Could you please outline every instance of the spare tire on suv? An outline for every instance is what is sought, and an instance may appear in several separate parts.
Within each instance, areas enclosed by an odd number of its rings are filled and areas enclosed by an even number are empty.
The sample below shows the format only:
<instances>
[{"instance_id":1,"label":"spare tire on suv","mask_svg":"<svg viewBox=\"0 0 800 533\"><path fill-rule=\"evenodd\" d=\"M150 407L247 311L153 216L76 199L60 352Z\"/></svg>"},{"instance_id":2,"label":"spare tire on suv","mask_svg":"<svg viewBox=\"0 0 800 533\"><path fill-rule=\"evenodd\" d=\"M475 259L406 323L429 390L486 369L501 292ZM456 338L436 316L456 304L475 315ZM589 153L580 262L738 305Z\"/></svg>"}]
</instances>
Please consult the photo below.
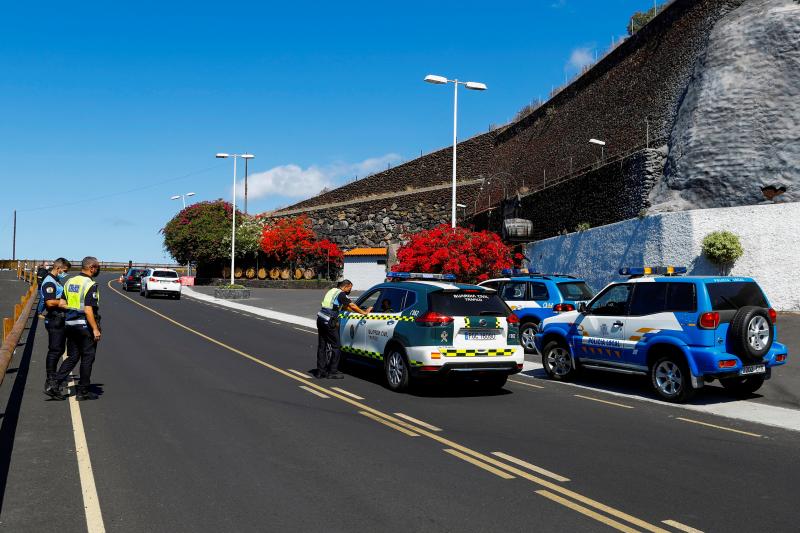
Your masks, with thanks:
<instances>
[{"instance_id":1,"label":"spare tire on suv","mask_svg":"<svg viewBox=\"0 0 800 533\"><path fill-rule=\"evenodd\" d=\"M754 306L746 306L739 309L731 321L728 332L729 338L729 344L733 353L745 359L760 361L768 352L774 342L774 327L766 309Z\"/></svg>"}]
</instances>

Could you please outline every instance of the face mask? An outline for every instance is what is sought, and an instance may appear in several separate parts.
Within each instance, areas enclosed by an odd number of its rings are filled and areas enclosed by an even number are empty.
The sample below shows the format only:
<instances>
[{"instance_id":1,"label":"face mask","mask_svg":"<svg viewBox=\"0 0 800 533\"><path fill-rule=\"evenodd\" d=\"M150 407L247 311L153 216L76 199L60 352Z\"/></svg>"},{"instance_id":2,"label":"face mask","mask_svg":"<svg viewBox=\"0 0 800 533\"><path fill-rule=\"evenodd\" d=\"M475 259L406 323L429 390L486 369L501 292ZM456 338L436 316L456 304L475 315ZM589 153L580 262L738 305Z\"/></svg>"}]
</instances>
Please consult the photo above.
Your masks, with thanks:
<instances>
[{"instance_id":1,"label":"face mask","mask_svg":"<svg viewBox=\"0 0 800 533\"><path fill-rule=\"evenodd\" d=\"M100 274L100 267L97 267L97 268L92 277L95 278Z\"/></svg>"},{"instance_id":2,"label":"face mask","mask_svg":"<svg viewBox=\"0 0 800 533\"><path fill-rule=\"evenodd\" d=\"M63 281L67 276L66 272L62 272L57 275L57 280L59 281Z\"/></svg>"}]
</instances>

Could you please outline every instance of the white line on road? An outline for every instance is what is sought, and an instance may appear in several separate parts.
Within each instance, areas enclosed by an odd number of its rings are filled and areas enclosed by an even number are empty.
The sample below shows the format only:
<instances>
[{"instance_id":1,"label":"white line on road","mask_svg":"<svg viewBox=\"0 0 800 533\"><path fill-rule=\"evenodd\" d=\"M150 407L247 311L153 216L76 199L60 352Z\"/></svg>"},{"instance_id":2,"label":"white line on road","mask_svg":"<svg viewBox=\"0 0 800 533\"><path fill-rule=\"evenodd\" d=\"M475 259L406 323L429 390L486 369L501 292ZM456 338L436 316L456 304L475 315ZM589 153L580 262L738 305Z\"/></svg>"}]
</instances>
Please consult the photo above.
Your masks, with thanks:
<instances>
[{"instance_id":1,"label":"white line on road","mask_svg":"<svg viewBox=\"0 0 800 533\"><path fill-rule=\"evenodd\" d=\"M680 417L676 417L677 420L709 427L722 430L733 432L759 438L763 435L735 429L726 427L704 422L686 418Z\"/></svg>"},{"instance_id":2,"label":"white line on road","mask_svg":"<svg viewBox=\"0 0 800 533\"><path fill-rule=\"evenodd\" d=\"M627 405L601 399L593 397L576 394L573 396L580 398L597 402L615 406L623 408L631 409L635 408L634 407Z\"/></svg>"},{"instance_id":3,"label":"white line on road","mask_svg":"<svg viewBox=\"0 0 800 533\"><path fill-rule=\"evenodd\" d=\"M315 390L307 386L302 386L302 385L298 387L302 389L303 389L321 398L330 398L330 396L326 395Z\"/></svg>"},{"instance_id":4,"label":"white line on road","mask_svg":"<svg viewBox=\"0 0 800 533\"><path fill-rule=\"evenodd\" d=\"M300 376L306 379L310 379L313 377L312 376L306 373L304 373L294 369L287 369L288 371Z\"/></svg>"},{"instance_id":5,"label":"white line on road","mask_svg":"<svg viewBox=\"0 0 800 533\"><path fill-rule=\"evenodd\" d=\"M540 385L525 383L521 381L513 380L512 381L511 379L507 381L514 383L522 385L529 387L534 388L544 389L545 387Z\"/></svg>"},{"instance_id":6,"label":"white line on road","mask_svg":"<svg viewBox=\"0 0 800 533\"><path fill-rule=\"evenodd\" d=\"M540 474L544 475L561 482L568 482L570 479L517 458L501 452L492 452L492 454L496 456Z\"/></svg>"},{"instance_id":7,"label":"white line on road","mask_svg":"<svg viewBox=\"0 0 800 533\"><path fill-rule=\"evenodd\" d=\"M407 420L427 429L438 432L442 431L442 429L405 414L397 412L399 413L394 413L394 415Z\"/></svg>"},{"instance_id":8,"label":"white line on road","mask_svg":"<svg viewBox=\"0 0 800 533\"><path fill-rule=\"evenodd\" d=\"M296 327L293 327L293 329L303 332L308 333L315 334L318 332Z\"/></svg>"},{"instance_id":9,"label":"white line on road","mask_svg":"<svg viewBox=\"0 0 800 533\"><path fill-rule=\"evenodd\" d=\"M673 520L665 520L661 522L686 533L703 533L702 531Z\"/></svg>"},{"instance_id":10,"label":"white line on road","mask_svg":"<svg viewBox=\"0 0 800 533\"><path fill-rule=\"evenodd\" d=\"M364 400L364 398L348 391L338 387L331 387L331 389L336 391L340 393L358 400Z\"/></svg>"}]
</instances>

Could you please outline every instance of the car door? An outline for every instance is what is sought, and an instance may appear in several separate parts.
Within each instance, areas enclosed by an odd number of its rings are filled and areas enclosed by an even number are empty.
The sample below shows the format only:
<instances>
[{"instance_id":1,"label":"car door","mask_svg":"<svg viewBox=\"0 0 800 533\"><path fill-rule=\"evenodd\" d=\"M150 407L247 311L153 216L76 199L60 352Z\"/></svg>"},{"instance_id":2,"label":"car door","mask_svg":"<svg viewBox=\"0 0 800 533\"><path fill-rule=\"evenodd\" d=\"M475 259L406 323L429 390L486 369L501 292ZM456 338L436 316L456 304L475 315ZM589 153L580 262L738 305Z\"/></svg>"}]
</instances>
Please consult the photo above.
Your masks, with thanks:
<instances>
[{"instance_id":1,"label":"car door","mask_svg":"<svg viewBox=\"0 0 800 533\"><path fill-rule=\"evenodd\" d=\"M636 282L631 302L629 317L626 323L626 331L629 339L634 345L628 357L630 363L638 365L643 369L647 369L646 347L654 335L673 335L677 332L682 332L682 325L694 322L696 303L695 287L693 283L667 282Z\"/></svg>"},{"instance_id":2,"label":"car door","mask_svg":"<svg viewBox=\"0 0 800 533\"><path fill-rule=\"evenodd\" d=\"M360 354L365 349L367 322L367 316L361 315L357 313L346 311L342 311L344 317L340 322L340 334L341 346L347 351L348 347L352 353ZM369 307L375 307L376 303L380 297L382 289L378 288L367 292L358 299L357 304L361 309L365 309Z\"/></svg>"},{"instance_id":3,"label":"car door","mask_svg":"<svg viewBox=\"0 0 800 533\"><path fill-rule=\"evenodd\" d=\"M392 338L404 306L404 300L408 291L397 288L383 288L372 311L366 318L365 349L375 358L382 358L387 342Z\"/></svg>"},{"instance_id":4,"label":"car door","mask_svg":"<svg viewBox=\"0 0 800 533\"><path fill-rule=\"evenodd\" d=\"M626 351L631 351L631 343L627 340L625 323L628 318L628 314L633 286L628 283L620 283L608 287L589 304L579 323L576 322L576 335L574 339L574 353L579 359L613 364L623 364L627 357Z\"/></svg>"}]
</instances>

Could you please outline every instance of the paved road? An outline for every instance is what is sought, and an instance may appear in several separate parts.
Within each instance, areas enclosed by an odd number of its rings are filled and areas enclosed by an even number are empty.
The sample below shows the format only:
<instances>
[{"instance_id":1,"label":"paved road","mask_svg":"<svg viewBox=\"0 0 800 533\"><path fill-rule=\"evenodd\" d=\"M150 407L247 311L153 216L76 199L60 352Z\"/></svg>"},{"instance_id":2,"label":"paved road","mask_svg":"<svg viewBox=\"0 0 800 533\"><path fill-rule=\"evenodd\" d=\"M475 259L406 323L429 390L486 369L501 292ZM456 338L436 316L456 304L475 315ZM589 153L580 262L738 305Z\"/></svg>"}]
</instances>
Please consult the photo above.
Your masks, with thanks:
<instances>
[{"instance_id":1,"label":"paved road","mask_svg":"<svg viewBox=\"0 0 800 533\"><path fill-rule=\"evenodd\" d=\"M13 311L14 305L20 303L20 298L30 287L28 283L17 279L15 271L5 270L0 270L0 325L2 321L1 319L5 317L13 318Z\"/></svg>"},{"instance_id":2,"label":"paved road","mask_svg":"<svg viewBox=\"0 0 800 533\"><path fill-rule=\"evenodd\" d=\"M313 365L314 333L186 299L178 301L123 295L103 286L104 331L94 377L103 392L101 400L79 404L103 519L108 531L530 531L600 531L612 526L624 530L679 531L663 521L675 521L706 531L788 531L796 529L796 512L782 495L793 494L800 470L800 440L796 433L697 414L631 399L615 401L604 395L520 377L496 395L484 395L470 387L421 388L410 394L391 394L375 373L357 367L342 381L315 381L289 371L306 371ZM86 531L68 402L45 402L40 392L45 333L35 323L14 385L20 415L5 411L1 431L4 458L9 456L0 527L13 531ZM516 465L509 457L521 459L550 473ZM8 442L8 421L14 417L16 438ZM442 431L408 421L397 412L420 420ZM0 400L7 402L8 386L3 388Z\"/></svg>"}]
</instances>

